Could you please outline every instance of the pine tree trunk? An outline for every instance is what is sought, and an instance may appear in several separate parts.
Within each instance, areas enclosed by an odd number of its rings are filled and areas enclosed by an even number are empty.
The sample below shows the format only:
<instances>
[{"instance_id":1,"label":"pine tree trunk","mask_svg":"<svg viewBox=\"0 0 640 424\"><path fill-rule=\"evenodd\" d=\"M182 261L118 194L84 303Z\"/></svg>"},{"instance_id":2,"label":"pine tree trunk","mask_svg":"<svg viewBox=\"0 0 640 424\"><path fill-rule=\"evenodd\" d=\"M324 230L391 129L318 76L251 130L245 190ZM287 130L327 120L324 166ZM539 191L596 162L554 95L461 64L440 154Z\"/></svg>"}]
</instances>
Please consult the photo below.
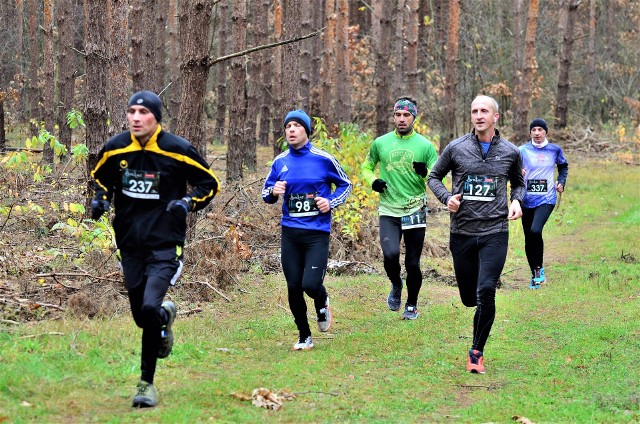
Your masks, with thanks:
<instances>
[{"instance_id":1,"label":"pine tree trunk","mask_svg":"<svg viewBox=\"0 0 640 424\"><path fill-rule=\"evenodd\" d=\"M53 46L54 42L53 37L53 0L44 0L43 5L44 48L43 61L44 84L43 88L44 114L44 125L49 134L54 135L55 98L55 80L54 69ZM50 142L45 142L43 148L43 162L50 165L54 164L54 153Z\"/></svg>"},{"instance_id":2,"label":"pine tree trunk","mask_svg":"<svg viewBox=\"0 0 640 424\"><path fill-rule=\"evenodd\" d=\"M158 11L158 0L143 0L144 2L142 17L143 21L142 51L144 55L144 59L142 64L143 68L143 78L144 84L143 89L152 91L158 93L161 88L157 86L157 80L156 76L158 72L163 72L164 67L164 63L158 61L156 55L156 22Z\"/></svg>"},{"instance_id":3,"label":"pine tree trunk","mask_svg":"<svg viewBox=\"0 0 640 424\"><path fill-rule=\"evenodd\" d=\"M131 6L129 18L130 41L131 47L131 64L132 90L135 92L146 89L144 77L145 78L143 42L144 37L143 32L144 28L143 13L143 6L144 0L131 0Z\"/></svg>"},{"instance_id":4,"label":"pine tree trunk","mask_svg":"<svg viewBox=\"0 0 640 424\"><path fill-rule=\"evenodd\" d=\"M250 172L255 172L257 168L257 154L256 129L258 122L260 104L258 100L260 91L260 78L261 52L257 52L246 57L247 65L246 98L246 111L245 134L244 143L246 146L243 162ZM250 9L248 12L252 19L247 19L247 21L252 23L246 26L248 44L253 45L258 45L258 37L256 32L263 21L259 21L255 19L255 15L261 8L261 4L252 0L249 4Z\"/></svg>"},{"instance_id":5,"label":"pine tree trunk","mask_svg":"<svg viewBox=\"0 0 640 424\"><path fill-rule=\"evenodd\" d=\"M105 20L106 0L84 0L85 38L86 70L86 85L91 88L91 95L86 96L84 116L86 127L86 143L89 153L87 164L88 174L95 167L99 151L108 138L107 124L106 89L106 74L107 64L105 60L107 53L105 30Z\"/></svg>"},{"instance_id":6,"label":"pine tree trunk","mask_svg":"<svg viewBox=\"0 0 640 424\"><path fill-rule=\"evenodd\" d=\"M281 152L281 146L277 141L283 134L283 118L280 114L282 99L281 82L283 74L282 65L282 47L278 46L273 49L273 64L272 68L273 72L272 85L272 104L271 113L272 127L274 132L273 145L273 150L274 156ZM281 41L283 36L283 17L282 0L274 0L272 3L274 6L273 12L274 16L274 24L273 33L274 37L273 42Z\"/></svg>"},{"instance_id":7,"label":"pine tree trunk","mask_svg":"<svg viewBox=\"0 0 640 424\"><path fill-rule=\"evenodd\" d=\"M216 122L214 130L214 137L222 142L224 138L227 107L227 72L228 64L224 63L216 64L218 75L216 93L216 99L217 103L215 115L216 115ZM222 0L218 5L219 28L218 31L218 56L221 57L229 53L228 44L229 39L228 34L228 1Z\"/></svg>"},{"instance_id":8,"label":"pine tree trunk","mask_svg":"<svg viewBox=\"0 0 640 424\"><path fill-rule=\"evenodd\" d=\"M530 0L529 6L525 39L524 60L520 83L516 90L513 102L514 118L514 134L512 138L513 142L520 144L529 139L528 123L528 114L531 102L531 94L537 67L536 56L535 52L536 48L536 38L537 24L539 12L539 4L538 0Z\"/></svg>"},{"instance_id":9,"label":"pine tree trunk","mask_svg":"<svg viewBox=\"0 0 640 424\"><path fill-rule=\"evenodd\" d=\"M29 62L28 70L27 101L27 119L32 119L39 123L42 119L42 115L40 105L40 92L38 86L38 71L39 67L38 62L39 52L37 38L38 25L37 22L38 10L36 0L28 0L27 5L27 13L29 17L28 40L27 47ZM37 136L38 130L38 126L31 126L32 133Z\"/></svg>"},{"instance_id":10,"label":"pine tree trunk","mask_svg":"<svg viewBox=\"0 0 640 424\"><path fill-rule=\"evenodd\" d=\"M555 116L556 118L556 128L561 129L567 127L567 118L569 98L570 78L570 72L572 61L572 51L574 39L573 34L577 9L581 0L572 0L567 2L563 9L559 31L562 35L562 40L557 91ZM564 31L561 25L564 24Z\"/></svg>"},{"instance_id":11,"label":"pine tree trunk","mask_svg":"<svg viewBox=\"0 0 640 424\"><path fill-rule=\"evenodd\" d=\"M380 15L380 20L381 36L376 58L376 134L381 135L389 132L389 120L392 115L392 105L390 105L389 85L390 81L390 61L389 42L383 42L391 39L393 31L392 24L391 2L379 0L381 4Z\"/></svg>"},{"instance_id":12,"label":"pine tree trunk","mask_svg":"<svg viewBox=\"0 0 640 424\"><path fill-rule=\"evenodd\" d=\"M390 55L390 63L392 67L391 71L392 87L391 91L394 97L398 97L401 93L405 93L406 87L403 70L405 54L404 53L404 44L405 38L404 34L405 10L405 0L397 0L395 5L394 22L394 36L392 40L393 49L391 50L395 53Z\"/></svg>"},{"instance_id":13,"label":"pine tree trunk","mask_svg":"<svg viewBox=\"0 0 640 424\"><path fill-rule=\"evenodd\" d=\"M418 42L419 26L420 22L418 10L419 4L419 0L407 0L408 15L407 26L407 50L405 65L405 72L406 90L410 96L417 96L418 92Z\"/></svg>"},{"instance_id":14,"label":"pine tree trunk","mask_svg":"<svg viewBox=\"0 0 640 424\"><path fill-rule=\"evenodd\" d=\"M156 7L155 24L154 26L156 30L155 35L155 65L152 65L154 82L153 85L157 91L155 92L160 93L165 87L165 73L166 55L165 53L167 37L166 35L167 17L168 0L158 0Z\"/></svg>"},{"instance_id":15,"label":"pine tree trunk","mask_svg":"<svg viewBox=\"0 0 640 424\"><path fill-rule=\"evenodd\" d=\"M456 74L458 58L459 37L460 23L460 0L450 0L448 38L447 44L445 70L445 109L444 120L445 136L440 139L440 151L442 151L450 141L454 139L456 134L456 101L457 97L456 82Z\"/></svg>"},{"instance_id":16,"label":"pine tree trunk","mask_svg":"<svg viewBox=\"0 0 640 424\"><path fill-rule=\"evenodd\" d=\"M180 11L180 31L181 49L183 56L181 83L181 106L175 133L187 139L200 153L202 157L206 157L206 148L203 125L205 91L208 73L210 67L208 63L209 32L212 9L212 0L193 0L184 4Z\"/></svg>"},{"instance_id":17,"label":"pine tree trunk","mask_svg":"<svg viewBox=\"0 0 640 424\"><path fill-rule=\"evenodd\" d=\"M177 0L169 0L168 13L167 19L169 36L169 81L171 85L165 97L168 101L168 110L171 121L171 129L175 128L177 124L177 120L180 109L181 86L180 75L180 64L182 61L180 55L180 46L178 34L178 22L177 17L178 13Z\"/></svg>"},{"instance_id":18,"label":"pine tree trunk","mask_svg":"<svg viewBox=\"0 0 640 424\"><path fill-rule=\"evenodd\" d=\"M327 125L335 123L336 117L332 114L335 110L334 104L336 99L336 60L335 55L336 29L337 19L335 5L335 0L326 0L324 12L325 18L325 29L323 35L323 42L322 63L320 71L321 90L320 94L321 98L319 115L323 117Z\"/></svg>"},{"instance_id":19,"label":"pine tree trunk","mask_svg":"<svg viewBox=\"0 0 640 424\"><path fill-rule=\"evenodd\" d=\"M246 62L246 56L242 56L231 59L231 88L229 93L232 100L229 107L230 124L228 128L227 173L227 181L236 181L243 178L243 165L244 155L247 148L246 141L245 118L247 103L246 90L245 86L246 80L245 68ZM232 43L233 51L239 52L246 48L246 0L235 0L233 4L232 21Z\"/></svg>"},{"instance_id":20,"label":"pine tree trunk","mask_svg":"<svg viewBox=\"0 0 640 424\"><path fill-rule=\"evenodd\" d=\"M72 144L72 133L71 129L67 124L66 114L73 108L75 85L75 77L77 69L74 53L72 49L74 42L72 20L72 7L71 0L59 0L58 5L57 22L59 41L59 45L57 51L58 75L59 100L56 119L59 129L59 140L70 152Z\"/></svg>"},{"instance_id":21,"label":"pine tree trunk","mask_svg":"<svg viewBox=\"0 0 640 424\"><path fill-rule=\"evenodd\" d=\"M352 103L351 98L350 75L349 40L349 9L347 0L337 0L336 40L335 44L336 60L336 97L335 108L333 114L337 122L348 123L351 121L351 111Z\"/></svg>"},{"instance_id":22,"label":"pine tree trunk","mask_svg":"<svg viewBox=\"0 0 640 424\"><path fill-rule=\"evenodd\" d=\"M300 108L310 113L309 107L310 103L311 77L312 55L311 50L316 37L313 37L299 42L300 49L299 60L299 69L300 77L299 86ZM300 34L308 34L313 31L312 26L312 9L309 0L300 0L300 11L301 17Z\"/></svg>"},{"instance_id":23,"label":"pine tree trunk","mask_svg":"<svg viewBox=\"0 0 640 424\"><path fill-rule=\"evenodd\" d=\"M270 127L272 116L271 108L272 102L272 81L271 74L272 54L272 50L265 50L258 53L261 59L260 66L261 70L260 101L261 105L260 110L260 124L258 141L260 145L269 145L270 137ZM255 18L256 22L269 22L270 0L263 0L255 11L256 13ZM269 42L268 33L269 27L266 25L261 25L255 28L254 33L260 45L264 45Z\"/></svg>"},{"instance_id":24,"label":"pine tree trunk","mask_svg":"<svg viewBox=\"0 0 640 424\"><path fill-rule=\"evenodd\" d=\"M128 0L108 0L107 29L109 34L108 41L108 93L107 102L109 114L109 134L112 136L128 130L128 122L126 116L126 103L131 92L128 82L128 42L127 25L129 4Z\"/></svg>"},{"instance_id":25,"label":"pine tree trunk","mask_svg":"<svg viewBox=\"0 0 640 424\"><path fill-rule=\"evenodd\" d=\"M299 97L299 85L300 81L299 76L300 43L290 43L283 46L283 56L282 54L283 71L281 88L282 98L281 108L274 112L279 116L284 117L288 111L301 108L301 103ZM283 0L283 39L290 39L300 36L301 15L297 0Z\"/></svg>"}]
</instances>

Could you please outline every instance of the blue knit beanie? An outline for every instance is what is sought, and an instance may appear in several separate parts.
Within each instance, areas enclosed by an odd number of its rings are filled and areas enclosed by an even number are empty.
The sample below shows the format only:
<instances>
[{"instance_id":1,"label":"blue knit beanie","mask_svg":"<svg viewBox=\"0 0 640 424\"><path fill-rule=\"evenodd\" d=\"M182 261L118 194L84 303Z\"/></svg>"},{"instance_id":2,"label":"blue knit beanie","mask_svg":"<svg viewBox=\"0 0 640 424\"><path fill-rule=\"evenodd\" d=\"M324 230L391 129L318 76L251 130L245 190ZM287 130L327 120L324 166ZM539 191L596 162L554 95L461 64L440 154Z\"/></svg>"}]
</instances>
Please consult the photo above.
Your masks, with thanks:
<instances>
[{"instance_id":1,"label":"blue knit beanie","mask_svg":"<svg viewBox=\"0 0 640 424\"><path fill-rule=\"evenodd\" d=\"M530 132L535 127L539 127L544 129L547 134L548 132L548 128L547 124L545 120L541 118L536 118L530 122Z\"/></svg>"},{"instance_id":2,"label":"blue knit beanie","mask_svg":"<svg viewBox=\"0 0 640 424\"><path fill-rule=\"evenodd\" d=\"M295 110L289 112L286 116L284 122L284 128L291 121L295 121L303 126L308 137L311 135L311 122L310 118L305 111L299 109Z\"/></svg>"},{"instance_id":3,"label":"blue knit beanie","mask_svg":"<svg viewBox=\"0 0 640 424\"><path fill-rule=\"evenodd\" d=\"M162 120L162 102L158 95L150 91L145 90L134 93L129 100L128 105L129 107L137 105L142 106L146 108L153 114L155 118L158 123Z\"/></svg>"}]
</instances>

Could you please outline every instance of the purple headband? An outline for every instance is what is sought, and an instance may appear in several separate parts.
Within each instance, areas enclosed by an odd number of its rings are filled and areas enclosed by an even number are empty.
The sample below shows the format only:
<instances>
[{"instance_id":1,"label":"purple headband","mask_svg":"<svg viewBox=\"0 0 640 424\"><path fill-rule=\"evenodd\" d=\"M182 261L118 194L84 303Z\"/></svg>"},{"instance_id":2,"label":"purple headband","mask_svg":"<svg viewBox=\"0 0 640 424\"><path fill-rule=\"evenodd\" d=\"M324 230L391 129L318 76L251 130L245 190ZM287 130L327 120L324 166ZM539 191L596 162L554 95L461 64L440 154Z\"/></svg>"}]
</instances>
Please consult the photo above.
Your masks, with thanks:
<instances>
[{"instance_id":1,"label":"purple headband","mask_svg":"<svg viewBox=\"0 0 640 424\"><path fill-rule=\"evenodd\" d=\"M395 103L394 108L394 113L399 110L402 110L407 111L415 118L417 115L417 109L416 105L412 102L406 99L400 99Z\"/></svg>"}]
</instances>

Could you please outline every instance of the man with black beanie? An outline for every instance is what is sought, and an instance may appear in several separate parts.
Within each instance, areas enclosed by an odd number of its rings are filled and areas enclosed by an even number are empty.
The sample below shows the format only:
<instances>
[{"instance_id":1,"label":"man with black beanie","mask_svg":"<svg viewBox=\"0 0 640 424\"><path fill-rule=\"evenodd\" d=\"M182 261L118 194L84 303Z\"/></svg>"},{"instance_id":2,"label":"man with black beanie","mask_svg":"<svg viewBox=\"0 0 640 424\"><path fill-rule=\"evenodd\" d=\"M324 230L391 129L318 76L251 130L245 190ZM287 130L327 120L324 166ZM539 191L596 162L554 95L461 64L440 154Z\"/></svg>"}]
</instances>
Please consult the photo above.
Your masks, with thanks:
<instances>
[{"instance_id":1,"label":"man with black beanie","mask_svg":"<svg viewBox=\"0 0 640 424\"><path fill-rule=\"evenodd\" d=\"M127 117L130 130L110 138L99 154L97 164L91 173L95 186L95 197L91 204L92 219L97 220L114 205L113 226L118 250L117 255L123 271L133 317L137 326L142 328L141 377L132 403L133 407L151 407L158 404L158 396L154 381L157 358L165 358L170 354L173 346L172 324L176 316L176 305L170 301L163 301L169 287L175 284L181 273L187 214L205 208L219 191L219 182L207 163L187 140L163 130L159 123L162 118L162 102L156 94L150 91L140 91L132 95L128 103ZM193 189L187 193L187 183Z\"/></svg>"}]
</instances>

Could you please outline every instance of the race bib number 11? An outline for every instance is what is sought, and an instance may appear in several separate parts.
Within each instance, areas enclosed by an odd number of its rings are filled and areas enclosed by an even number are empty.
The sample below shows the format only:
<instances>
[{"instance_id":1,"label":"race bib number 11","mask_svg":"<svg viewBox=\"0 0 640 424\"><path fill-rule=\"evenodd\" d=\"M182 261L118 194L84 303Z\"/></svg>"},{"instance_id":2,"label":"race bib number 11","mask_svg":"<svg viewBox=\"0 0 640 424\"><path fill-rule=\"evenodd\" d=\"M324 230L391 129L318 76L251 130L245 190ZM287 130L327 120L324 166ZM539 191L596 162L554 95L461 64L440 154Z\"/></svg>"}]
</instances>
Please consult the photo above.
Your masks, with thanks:
<instances>
[{"instance_id":1,"label":"race bib number 11","mask_svg":"<svg viewBox=\"0 0 640 424\"><path fill-rule=\"evenodd\" d=\"M405 216L401 217L401 229L403 230L417 228L426 228L426 219L427 217L426 208L422 208L410 215Z\"/></svg>"}]
</instances>

